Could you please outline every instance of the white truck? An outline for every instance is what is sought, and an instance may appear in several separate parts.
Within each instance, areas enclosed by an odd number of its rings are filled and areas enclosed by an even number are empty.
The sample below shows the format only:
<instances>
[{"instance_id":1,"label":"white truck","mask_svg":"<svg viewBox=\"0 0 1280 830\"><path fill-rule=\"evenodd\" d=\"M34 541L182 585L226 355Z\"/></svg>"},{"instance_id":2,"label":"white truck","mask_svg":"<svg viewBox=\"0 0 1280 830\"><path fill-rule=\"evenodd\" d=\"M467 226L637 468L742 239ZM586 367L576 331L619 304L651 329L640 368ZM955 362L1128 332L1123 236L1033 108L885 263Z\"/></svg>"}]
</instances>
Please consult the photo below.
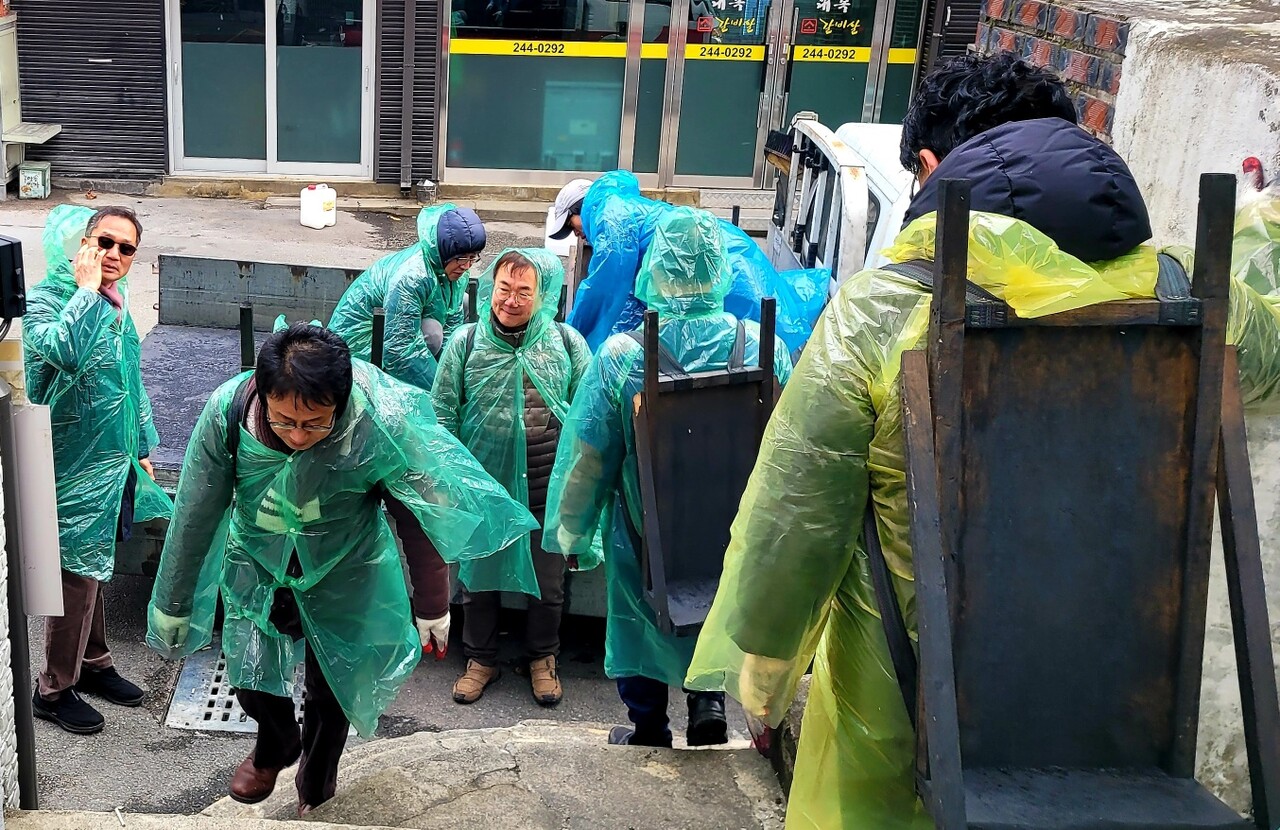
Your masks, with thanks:
<instances>
[{"instance_id":1,"label":"white truck","mask_svg":"<svg viewBox=\"0 0 1280 830\"><path fill-rule=\"evenodd\" d=\"M814 113L802 112L796 115L780 149L772 138L765 157L778 171L774 211L764 247L778 272L796 269L823 268L831 271L829 296L852 274L885 261L881 253L899 231L911 196L913 176L902 167L899 160L900 125L848 123L833 131L818 122Z\"/></svg>"}]
</instances>

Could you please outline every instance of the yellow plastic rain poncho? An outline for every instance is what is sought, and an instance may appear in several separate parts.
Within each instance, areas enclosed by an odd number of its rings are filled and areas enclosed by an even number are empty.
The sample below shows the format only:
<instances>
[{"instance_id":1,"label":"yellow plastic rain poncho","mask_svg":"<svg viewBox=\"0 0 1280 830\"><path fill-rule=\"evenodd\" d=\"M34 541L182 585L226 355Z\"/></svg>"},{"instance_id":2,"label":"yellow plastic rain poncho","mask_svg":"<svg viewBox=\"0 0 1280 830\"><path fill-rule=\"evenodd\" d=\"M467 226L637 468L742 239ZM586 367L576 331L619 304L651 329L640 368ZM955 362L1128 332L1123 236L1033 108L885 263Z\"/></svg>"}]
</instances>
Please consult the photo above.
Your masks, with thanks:
<instances>
[{"instance_id":1,"label":"yellow plastic rain poncho","mask_svg":"<svg viewBox=\"0 0 1280 830\"><path fill-rule=\"evenodd\" d=\"M77 287L67 250L76 251L94 210L65 204L52 210L42 236L48 271L46 278L30 292L22 331L28 397L32 403L51 406L62 567L70 572L104 582L113 576L117 529L125 487L131 471L135 474L134 520L139 522L171 515L172 502L137 463L160 443L141 376L139 336L129 312L127 279L118 282L126 306L122 314L99 293Z\"/></svg>"},{"instance_id":2,"label":"yellow plastic rain poncho","mask_svg":"<svg viewBox=\"0 0 1280 830\"><path fill-rule=\"evenodd\" d=\"M441 220L446 214L458 210L452 203L423 207L417 219L419 242L376 261L347 288L335 309L328 326L347 341L354 358L368 360L371 354L374 309L382 306L385 314L383 370L397 379L430 391L437 369L437 362L428 345L421 328L423 319L431 318L442 324L445 339L463 322L463 303L466 287L466 275L453 282L445 276L439 235ZM461 222L460 232L476 236L483 248L484 232L477 220Z\"/></svg>"},{"instance_id":3,"label":"yellow plastic rain poncho","mask_svg":"<svg viewBox=\"0 0 1280 830\"><path fill-rule=\"evenodd\" d=\"M685 684L694 689L725 689L773 726L781 721L812 659L813 672L787 817L787 828L894 830L933 827L914 794L915 739L894 675L876 604L861 533L869 493L874 503L877 529L909 630L915 631L916 622L898 375L903 351L923 347L931 297L918 283L887 271L870 270L851 277L824 312L771 421L734 525L723 578ZM1144 248L1098 269L1066 254L1029 224L990 214L971 214L969 279L1010 303L1022 317L1059 312L1134 293L1149 282L1154 296L1155 252ZM1279 327L1273 298L1260 296L1235 280L1230 329L1237 334L1243 362L1257 367L1245 386L1270 389L1280 382L1280 361L1274 358ZM933 257L932 213L907 227L887 254L893 262ZM1271 225L1270 240L1280 240L1280 228Z\"/></svg>"},{"instance_id":4,"label":"yellow plastic rain poncho","mask_svg":"<svg viewBox=\"0 0 1280 830\"><path fill-rule=\"evenodd\" d=\"M396 381L369 364L355 361L352 397L331 434L314 447L288 455L267 448L242 427L236 460L227 451L227 409L245 374L221 385L204 408L189 445L178 490L176 511L161 558L149 615L190 616L191 633L176 654L166 647L153 621L147 644L168 657L185 656L209 644L219 590L226 610L221 643L233 686L290 696L294 668L303 651L268 620L277 588L293 590L307 638L345 714L364 737L372 735L380 715L412 671L421 654L396 544L380 506L380 494L387 491L412 511L445 560L452 562L488 555L537 527L526 509L514 501L435 420L426 392ZM295 554L303 575L294 579L286 573Z\"/></svg>"},{"instance_id":5,"label":"yellow plastic rain poncho","mask_svg":"<svg viewBox=\"0 0 1280 830\"><path fill-rule=\"evenodd\" d=\"M678 638L662 631L643 596L637 545L628 526L641 528L642 518L632 414L633 399L641 392L643 380L643 348L628 335L615 335L606 340L593 359L571 408L550 484L544 545L548 551L577 556L581 570L598 566L602 554L590 544L598 525L603 537L603 558L606 569L608 609L605 670L609 678L643 676L680 687L693 650L694 638ZM724 311L724 299L734 279L726 264L723 239L712 215L683 207L669 212L658 224L636 281L636 295L660 314L659 339L689 373L726 368L735 339L738 321ZM745 360L748 365L759 360L759 326L746 322ZM792 369L785 344L775 342L775 373L784 384Z\"/></svg>"},{"instance_id":6,"label":"yellow plastic rain poncho","mask_svg":"<svg viewBox=\"0 0 1280 830\"><path fill-rule=\"evenodd\" d=\"M482 312L478 322L461 327L442 354L432 397L440 425L456 435L480 462L521 504L529 504L526 435L524 427L525 384L528 379L561 424L568 418L569 405L590 361L590 352L583 337L567 325L554 322L565 271L558 257L544 249L524 249L517 251L533 263L537 272L536 308L519 347L514 348L495 334L491 306L497 260L481 277L477 303ZM521 537L515 544L492 556L460 564L459 580L470 591L511 591L540 596L528 535Z\"/></svg>"}]
</instances>

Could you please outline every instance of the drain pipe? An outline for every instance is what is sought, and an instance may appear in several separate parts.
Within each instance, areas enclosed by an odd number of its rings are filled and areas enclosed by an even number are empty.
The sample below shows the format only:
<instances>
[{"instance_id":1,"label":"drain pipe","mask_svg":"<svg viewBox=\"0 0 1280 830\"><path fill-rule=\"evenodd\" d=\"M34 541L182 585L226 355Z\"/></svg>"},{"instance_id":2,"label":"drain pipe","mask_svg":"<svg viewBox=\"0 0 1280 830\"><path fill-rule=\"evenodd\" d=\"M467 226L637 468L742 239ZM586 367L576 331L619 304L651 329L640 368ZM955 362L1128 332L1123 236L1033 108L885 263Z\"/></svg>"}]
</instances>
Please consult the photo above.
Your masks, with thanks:
<instances>
[{"instance_id":1,"label":"drain pipe","mask_svg":"<svg viewBox=\"0 0 1280 830\"><path fill-rule=\"evenodd\" d=\"M405 17L401 112L400 185L403 194L411 193L413 186L413 146L414 80L416 65L417 9L417 0L405 0Z\"/></svg>"},{"instance_id":2,"label":"drain pipe","mask_svg":"<svg viewBox=\"0 0 1280 830\"><path fill-rule=\"evenodd\" d=\"M0 463L3 479L3 518L5 531L8 578L8 617L13 685L14 715L20 808L26 810L38 810L37 778L31 688L30 651L23 585L24 574L21 552L19 506L17 492L17 472L13 423L12 390L5 381L0 380Z\"/></svg>"}]
</instances>

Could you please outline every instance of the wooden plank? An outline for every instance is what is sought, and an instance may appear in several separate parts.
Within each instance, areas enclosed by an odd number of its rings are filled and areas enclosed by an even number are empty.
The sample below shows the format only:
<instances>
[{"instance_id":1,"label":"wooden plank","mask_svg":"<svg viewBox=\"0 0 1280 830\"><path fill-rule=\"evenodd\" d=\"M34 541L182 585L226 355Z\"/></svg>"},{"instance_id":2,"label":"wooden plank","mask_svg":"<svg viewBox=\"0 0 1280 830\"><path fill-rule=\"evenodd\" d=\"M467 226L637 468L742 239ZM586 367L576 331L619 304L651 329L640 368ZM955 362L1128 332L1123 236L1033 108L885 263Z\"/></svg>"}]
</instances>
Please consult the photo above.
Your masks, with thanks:
<instances>
[{"instance_id":1,"label":"wooden plank","mask_svg":"<svg viewBox=\"0 0 1280 830\"><path fill-rule=\"evenodd\" d=\"M1172 775L1194 777L1208 591L1209 564L1212 538L1212 519L1221 418L1226 327L1228 307L1235 192L1235 176L1208 174L1201 176L1199 208L1192 293L1202 304L1199 377L1189 497L1186 556L1182 589L1181 656L1175 695L1174 726L1175 740L1167 768Z\"/></svg>"},{"instance_id":2,"label":"wooden plank","mask_svg":"<svg viewBox=\"0 0 1280 830\"><path fill-rule=\"evenodd\" d=\"M1259 830L1272 830L1280 819L1280 701L1278 697L1255 505L1246 438L1246 432L1235 348L1229 348L1226 355L1222 424L1217 486L1227 581L1255 821Z\"/></svg>"},{"instance_id":3,"label":"wooden plank","mask_svg":"<svg viewBox=\"0 0 1280 830\"><path fill-rule=\"evenodd\" d=\"M935 271L929 334L930 386L937 473L943 561L952 584L958 584L955 568L963 511L962 470L962 392L970 189L969 181L952 179L940 181L938 231L935 249ZM954 623L958 607L952 597L951 617Z\"/></svg>"},{"instance_id":4,"label":"wooden plank","mask_svg":"<svg viewBox=\"0 0 1280 830\"><path fill-rule=\"evenodd\" d=\"M25 144L43 144L58 135L62 130L62 125L30 122L19 122L3 132L0 138L4 143Z\"/></svg>"},{"instance_id":5,"label":"wooden plank","mask_svg":"<svg viewBox=\"0 0 1280 830\"><path fill-rule=\"evenodd\" d=\"M929 782L923 793L938 830L962 830L967 827L952 647L952 624L942 536L938 482L927 359L922 351L908 351L902 355L901 385L909 514L909 531L914 564L920 653L920 691L925 710L917 729L928 737Z\"/></svg>"},{"instance_id":6,"label":"wooden plank","mask_svg":"<svg viewBox=\"0 0 1280 830\"><path fill-rule=\"evenodd\" d=\"M1188 325L1177 319L1170 319L1169 310L1175 303L1162 303L1153 299L1134 299L1106 303L1037 318L1019 318L1010 311L1004 323L999 326L969 326L973 328L1053 327L1081 327L1088 326L1111 327L1121 325ZM1200 310L1202 304L1193 298L1176 304L1186 314Z\"/></svg>"}]
</instances>

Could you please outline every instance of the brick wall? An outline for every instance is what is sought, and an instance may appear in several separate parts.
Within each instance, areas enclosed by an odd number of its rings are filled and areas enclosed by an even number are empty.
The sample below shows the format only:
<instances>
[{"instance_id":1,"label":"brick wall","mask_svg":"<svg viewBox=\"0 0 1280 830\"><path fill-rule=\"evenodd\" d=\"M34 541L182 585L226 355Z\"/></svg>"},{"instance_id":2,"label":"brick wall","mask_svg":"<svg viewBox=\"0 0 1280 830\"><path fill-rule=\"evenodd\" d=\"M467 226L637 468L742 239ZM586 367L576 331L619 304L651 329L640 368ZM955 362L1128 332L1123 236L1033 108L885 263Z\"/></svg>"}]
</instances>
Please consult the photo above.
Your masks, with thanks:
<instances>
[{"instance_id":1,"label":"brick wall","mask_svg":"<svg viewBox=\"0 0 1280 830\"><path fill-rule=\"evenodd\" d=\"M1129 37L1129 23L1120 18L1042 0L984 0L975 46L979 53L1011 52L1038 66L1054 69L1064 78L1075 99L1081 124L1093 134L1110 142L1114 121L1115 104L1121 81L1121 67Z\"/></svg>"}]
</instances>

